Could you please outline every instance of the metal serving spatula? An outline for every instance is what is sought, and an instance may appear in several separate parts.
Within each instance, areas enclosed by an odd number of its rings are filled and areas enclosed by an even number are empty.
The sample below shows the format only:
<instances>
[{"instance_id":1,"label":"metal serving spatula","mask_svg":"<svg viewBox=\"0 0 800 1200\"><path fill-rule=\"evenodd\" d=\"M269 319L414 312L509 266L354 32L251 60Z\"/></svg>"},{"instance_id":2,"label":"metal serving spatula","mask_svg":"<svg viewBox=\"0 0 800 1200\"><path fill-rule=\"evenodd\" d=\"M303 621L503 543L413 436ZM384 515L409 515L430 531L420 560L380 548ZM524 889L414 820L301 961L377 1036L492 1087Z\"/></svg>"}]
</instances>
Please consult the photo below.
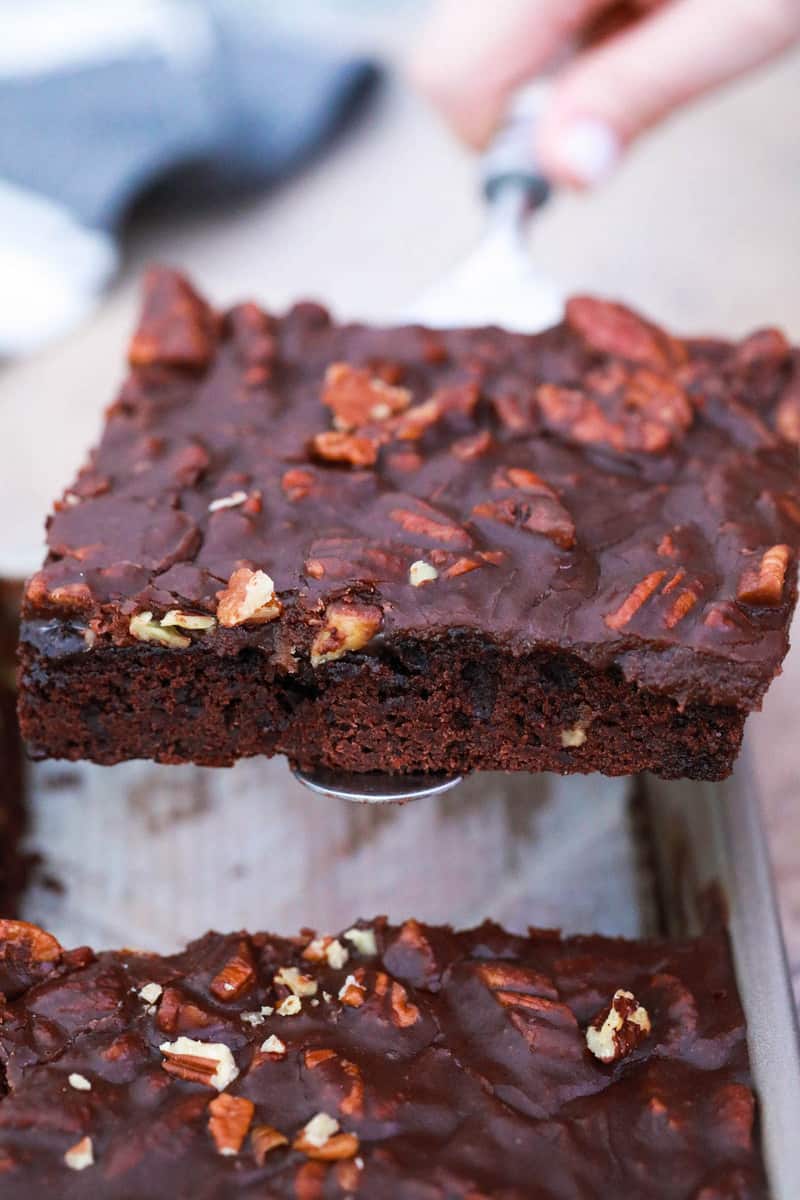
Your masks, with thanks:
<instances>
[{"instance_id":1,"label":"metal serving spatula","mask_svg":"<svg viewBox=\"0 0 800 1200\"><path fill-rule=\"evenodd\" d=\"M563 298L531 262L525 240L527 221L549 198L551 187L536 164L534 145L535 125L544 102L546 83L522 89L511 104L506 122L501 127L481 160L481 176L487 214L485 231L477 247L440 282L429 288L402 318L402 323L422 324L436 328L492 325L530 334L558 322L563 311ZM411 800L440 794L459 784L461 776L423 774L399 775L344 773L321 768L307 771L293 768L294 777L314 791L353 801L374 803Z\"/></svg>"}]
</instances>

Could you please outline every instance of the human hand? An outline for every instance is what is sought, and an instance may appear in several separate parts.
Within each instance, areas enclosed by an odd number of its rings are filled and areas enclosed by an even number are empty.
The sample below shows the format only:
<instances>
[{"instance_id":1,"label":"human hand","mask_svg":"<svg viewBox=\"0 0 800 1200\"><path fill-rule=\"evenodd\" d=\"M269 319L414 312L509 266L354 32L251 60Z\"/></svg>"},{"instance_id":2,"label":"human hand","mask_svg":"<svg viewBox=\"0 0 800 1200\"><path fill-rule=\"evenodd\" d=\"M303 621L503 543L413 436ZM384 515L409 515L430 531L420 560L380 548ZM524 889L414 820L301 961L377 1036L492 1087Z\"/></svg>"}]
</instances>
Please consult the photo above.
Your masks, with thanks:
<instances>
[{"instance_id":1,"label":"human hand","mask_svg":"<svg viewBox=\"0 0 800 1200\"><path fill-rule=\"evenodd\" d=\"M680 106L775 57L800 39L800 0L627 0L623 5L612 0L438 0L410 66L412 76L466 143L482 148L503 116L512 92L545 70L552 74L552 91L536 135L538 157L545 174L556 182L579 187L590 187L610 173L633 140Z\"/></svg>"}]
</instances>

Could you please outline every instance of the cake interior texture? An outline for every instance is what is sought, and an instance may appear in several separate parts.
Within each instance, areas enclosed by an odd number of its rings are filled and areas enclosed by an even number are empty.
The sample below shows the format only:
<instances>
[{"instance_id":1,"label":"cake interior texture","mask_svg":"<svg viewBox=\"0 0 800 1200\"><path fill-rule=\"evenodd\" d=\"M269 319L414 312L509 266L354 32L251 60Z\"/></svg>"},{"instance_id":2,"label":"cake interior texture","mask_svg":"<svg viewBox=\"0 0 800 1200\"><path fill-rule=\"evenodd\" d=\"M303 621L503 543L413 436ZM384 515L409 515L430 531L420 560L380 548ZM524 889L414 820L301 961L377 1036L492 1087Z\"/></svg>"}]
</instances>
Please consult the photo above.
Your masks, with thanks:
<instances>
[{"instance_id":1,"label":"cake interior texture","mask_svg":"<svg viewBox=\"0 0 800 1200\"><path fill-rule=\"evenodd\" d=\"M18 921L0 921L0 1195L105 1200L240 1197L310 1200L361 1196L376 1200L606 1200L610 1195L632 1200L753 1200L767 1196L744 1024L723 932L684 942L636 942L535 930L519 938L490 923L468 931L381 919L357 922L337 936L209 933L174 955L63 949L47 931Z\"/></svg>"},{"instance_id":2,"label":"cake interior texture","mask_svg":"<svg viewBox=\"0 0 800 1200\"><path fill-rule=\"evenodd\" d=\"M148 276L142 317L130 347L131 372L109 412L99 447L58 502L48 525L48 561L27 586L21 640L21 724L33 754L110 763L136 757L222 766L246 755L283 753L302 766L389 772L494 769L628 773L647 768L667 777L721 778L731 770L747 714L758 707L787 650L800 538L800 358L777 330L762 330L737 343L677 339L621 305L584 296L569 301L562 325L531 337L495 329L443 331L336 324L320 306L303 302L279 318L248 302L219 314L178 274L158 269Z\"/></svg>"}]
</instances>

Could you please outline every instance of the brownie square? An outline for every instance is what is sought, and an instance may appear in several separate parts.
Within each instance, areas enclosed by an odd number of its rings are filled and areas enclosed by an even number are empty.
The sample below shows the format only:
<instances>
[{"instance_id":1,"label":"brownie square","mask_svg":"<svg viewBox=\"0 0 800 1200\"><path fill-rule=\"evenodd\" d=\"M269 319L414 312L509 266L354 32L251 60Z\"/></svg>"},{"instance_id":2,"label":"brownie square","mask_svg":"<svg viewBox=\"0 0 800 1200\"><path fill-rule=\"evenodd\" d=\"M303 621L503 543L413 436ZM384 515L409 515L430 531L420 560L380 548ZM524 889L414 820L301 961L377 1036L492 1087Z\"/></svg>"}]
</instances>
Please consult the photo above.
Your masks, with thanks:
<instances>
[{"instance_id":1,"label":"brownie square","mask_svg":"<svg viewBox=\"0 0 800 1200\"><path fill-rule=\"evenodd\" d=\"M648 768L665 777L722 778L732 767L748 712L758 707L787 650L800 538L800 356L775 329L758 332L738 343L677 339L621 305L582 296L569 301L562 325L532 337L490 329L448 331L335 324L323 308L304 302L279 318L246 303L220 315L176 273L157 269L147 279L143 315L130 347L131 374L109 411L102 441L49 519L47 562L27 587L22 634L22 728L34 754L109 763L137 757L220 766L247 755L284 753L299 764L363 772L507 770L628 773Z\"/></svg>"},{"instance_id":2,"label":"brownie square","mask_svg":"<svg viewBox=\"0 0 800 1200\"><path fill-rule=\"evenodd\" d=\"M317 1199L356 1196L377 1200L593 1200L680 1200L721 1197L749 1200L766 1196L743 1020L724 933L684 942L636 942L532 930L522 938L489 923L464 933L409 921L400 926L360 921L336 937L209 933L180 953L165 958L134 951L63 950L49 933L21 922L0 921L0 1056L7 1088L0 1102L0 1190L4 1196L106 1200L239 1197Z\"/></svg>"},{"instance_id":3,"label":"brownie square","mask_svg":"<svg viewBox=\"0 0 800 1200\"><path fill-rule=\"evenodd\" d=\"M22 584L0 580L0 916L13 916L17 913L19 900L30 867L30 856L21 854L20 842L26 826L25 777L23 749L16 714L16 672L15 655L18 632L18 617L22 591Z\"/></svg>"}]
</instances>

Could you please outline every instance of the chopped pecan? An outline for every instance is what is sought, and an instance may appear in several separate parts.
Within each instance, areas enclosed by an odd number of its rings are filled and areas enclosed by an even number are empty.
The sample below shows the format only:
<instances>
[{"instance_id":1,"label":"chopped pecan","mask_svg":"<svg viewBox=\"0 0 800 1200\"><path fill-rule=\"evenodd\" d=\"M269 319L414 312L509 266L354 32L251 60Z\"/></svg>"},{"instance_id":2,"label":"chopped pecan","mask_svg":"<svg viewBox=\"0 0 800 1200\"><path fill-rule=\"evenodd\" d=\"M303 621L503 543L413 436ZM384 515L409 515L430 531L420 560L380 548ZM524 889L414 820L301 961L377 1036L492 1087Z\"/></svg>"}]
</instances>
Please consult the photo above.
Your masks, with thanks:
<instances>
[{"instance_id":1,"label":"chopped pecan","mask_svg":"<svg viewBox=\"0 0 800 1200\"><path fill-rule=\"evenodd\" d=\"M191 645L191 639L187 636L167 627L163 627L160 621L154 618L152 611L144 611L131 616L129 623L129 632L136 639L143 642L151 642L172 649L184 649Z\"/></svg>"},{"instance_id":2,"label":"chopped pecan","mask_svg":"<svg viewBox=\"0 0 800 1200\"><path fill-rule=\"evenodd\" d=\"M273 581L264 571L241 567L233 572L228 581L227 587L217 593L218 602L217 617L220 624L225 627L234 627L245 623L260 624L269 622L279 617L282 611L282 607L277 597Z\"/></svg>"},{"instance_id":3,"label":"chopped pecan","mask_svg":"<svg viewBox=\"0 0 800 1200\"><path fill-rule=\"evenodd\" d=\"M176 627L191 630L208 631L216 625L216 619L210 615L184 612L176 609L168 611L160 621L160 625L164 628Z\"/></svg>"},{"instance_id":4,"label":"chopped pecan","mask_svg":"<svg viewBox=\"0 0 800 1200\"><path fill-rule=\"evenodd\" d=\"M737 599L741 602L753 606L776 607L782 603L786 575L791 558L791 549L787 544L774 545L763 554L758 568L747 570L742 577L737 593Z\"/></svg>"},{"instance_id":5,"label":"chopped pecan","mask_svg":"<svg viewBox=\"0 0 800 1200\"><path fill-rule=\"evenodd\" d=\"M419 1008L409 1000L407 991L399 981L393 981L391 985L390 997L391 1013L391 1019L398 1028L406 1028L416 1023L420 1017Z\"/></svg>"},{"instance_id":6,"label":"chopped pecan","mask_svg":"<svg viewBox=\"0 0 800 1200\"><path fill-rule=\"evenodd\" d=\"M685 361L686 352L683 346L653 324L645 320L624 305L587 296L575 296L568 301L566 307L566 321L592 350L658 368L662 368Z\"/></svg>"},{"instance_id":7,"label":"chopped pecan","mask_svg":"<svg viewBox=\"0 0 800 1200\"><path fill-rule=\"evenodd\" d=\"M238 1077L239 1072L230 1048L223 1043L205 1042L182 1036L172 1043L168 1042L161 1043L159 1048L165 1059L161 1065L168 1073L189 1081L203 1084L212 1087L218 1091L222 1091Z\"/></svg>"},{"instance_id":8,"label":"chopped pecan","mask_svg":"<svg viewBox=\"0 0 800 1200\"><path fill-rule=\"evenodd\" d=\"M555 496L544 493L539 496L508 496L500 500L483 502L473 508L473 516L485 517L522 530L543 535L563 549L571 549L575 544L575 526L569 513Z\"/></svg>"},{"instance_id":9,"label":"chopped pecan","mask_svg":"<svg viewBox=\"0 0 800 1200\"><path fill-rule=\"evenodd\" d=\"M90 588L84 583L77 583L62 585L50 588L48 584L45 572L40 571L32 576L26 587L26 602L40 610L50 604L65 612L80 614L88 613L92 606L93 600Z\"/></svg>"},{"instance_id":10,"label":"chopped pecan","mask_svg":"<svg viewBox=\"0 0 800 1200\"><path fill-rule=\"evenodd\" d=\"M356 977L352 974L347 976L344 983L340 989L338 995L338 999L344 1004L350 1007L358 1008L364 1004L366 997L366 990Z\"/></svg>"},{"instance_id":11,"label":"chopped pecan","mask_svg":"<svg viewBox=\"0 0 800 1200\"><path fill-rule=\"evenodd\" d=\"M232 955L211 981L209 986L212 993L216 998L224 1002L236 1000L254 984L256 977L255 971L249 949L245 943L240 943L238 950Z\"/></svg>"},{"instance_id":12,"label":"chopped pecan","mask_svg":"<svg viewBox=\"0 0 800 1200\"><path fill-rule=\"evenodd\" d=\"M286 1044L276 1035L272 1034L263 1041L260 1047L260 1053L265 1054L279 1058L285 1058L287 1051Z\"/></svg>"},{"instance_id":13,"label":"chopped pecan","mask_svg":"<svg viewBox=\"0 0 800 1200\"><path fill-rule=\"evenodd\" d=\"M442 387L438 389L425 401L407 410L393 426L394 436L400 440L418 440L431 427L451 414L468 416L472 414L479 398L479 390L474 381Z\"/></svg>"},{"instance_id":14,"label":"chopped pecan","mask_svg":"<svg viewBox=\"0 0 800 1200\"><path fill-rule=\"evenodd\" d=\"M367 368L354 367L346 363L338 362L330 365L326 371L321 402L333 411L336 430L350 432L369 424L382 422L408 408L411 401L411 393L406 389L392 386Z\"/></svg>"},{"instance_id":15,"label":"chopped pecan","mask_svg":"<svg viewBox=\"0 0 800 1200\"><path fill-rule=\"evenodd\" d=\"M292 1144L293 1148L305 1154L311 1159L321 1161L331 1161L352 1158L358 1153L359 1143L356 1134L339 1132L339 1124L337 1120L325 1113L318 1113L308 1122Z\"/></svg>"},{"instance_id":16,"label":"chopped pecan","mask_svg":"<svg viewBox=\"0 0 800 1200\"><path fill-rule=\"evenodd\" d=\"M489 989L505 997L512 995L533 996L557 1001L558 992L550 978L529 968L505 961L484 962L476 967L476 973Z\"/></svg>"},{"instance_id":17,"label":"chopped pecan","mask_svg":"<svg viewBox=\"0 0 800 1200\"><path fill-rule=\"evenodd\" d=\"M0 960L5 957L9 949L20 948L36 963L55 962L61 958L63 951L61 945L53 936L34 924L19 920L7 919L0 919Z\"/></svg>"},{"instance_id":18,"label":"chopped pecan","mask_svg":"<svg viewBox=\"0 0 800 1200\"><path fill-rule=\"evenodd\" d=\"M337 1057L334 1050L327 1048L320 1048L312 1050L306 1050L304 1054L304 1064L307 1069L313 1070L323 1063Z\"/></svg>"},{"instance_id":19,"label":"chopped pecan","mask_svg":"<svg viewBox=\"0 0 800 1200\"><path fill-rule=\"evenodd\" d=\"M317 433L311 440L311 451L317 457L326 461L347 463L357 467L368 467L376 464L380 440L372 435L340 432L335 430Z\"/></svg>"},{"instance_id":20,"label":"chopped pecan","mask_svg":"<svg viewBox=\"0 0 800 1200\"><path fill-rule=\"evenodd\" d=\"M278 1015L286 1017L297 1015L302 1011L302 998L295 994L290 994L283 999L277 1006L275 1011Z\"/></svg>"},{"instance_id":21,"label":"chopped pecan","mask_svg":"<svg viewBox=\"0 0 800 1200\"><path fill-rule=\"evenodd\" d=\"M342 936L350 942L358 954L369 957L377 954L377 942L373 928L362 928L354 927L344 932Z\"/></svg>"},{"instance_id":22,"label":"chopped pecan","mask_svg":"<svg viewBox=\"0 0 800 1200\"><path fill-rule=\"evenodd\" d=\"M628 1055L651 1031L651 1022L646 1009L638 1003L632 992L618 988L609 1005L596 1015L586 1030L586 1042L590 1051L604 1063L611 1063Z\"/></svg>"},{"instance_id":23,"label":"chopped pecan","mask_svg":"<svg viewBox=\"0 0 800 1200\"><path fill-rule=\"evenodd\" d=\"M642 452L652 454L664 453L692 425L694 412L685 392L676 381L643 368L623 372L617 363L612 369L613 387L600 384L599 377L595 372L593 391L544 383L538 388L537 397L546 425L579 444L606 445L621 453Z\"/></svg>"},{"instance_id":24,"label":"chopped pecan","mask_svg":"<svg viewBox=\"0 0 800 1200\"><path fill-rule=\"evenodd\" d=\"M210 1115L208 1123L208 1127L218 1152L223 1155L230 1156L238 1154L249 1130L255 1110L254 1102L244 1097L229 1095L223 1092L210 1101L208 1106Z\"/></svg>"},{"instance_id":25,"label":"chopped pecan","mask_svg":"<svg viewBox=\"0 0 800 1200\"><path fill-rule=\"evenodd\" d=\"M659 587L666 574L665 570L659 570L650 573L635 585L633 589L614 612L606 615L604 619L606 625L613 630L622 629L629 622L642 606Z\"/></svg>"},{"instance_id":26,"label":"chopped pecan","mask_svg":"<svg viewBox=\"0 0 800 1200\"><path fill-rule=\"evenodd\" d=\"M464 436L453 442L450 447L450 452L461 461L473 461L489 451L492 445L492 437L490 432L485 429L473 434Z\"/></svg>"},{"instance_id":27,"label":"chopped pecan","mask_svg":"<svg viewBox=\"0 0 800 1200\"><path fill-rule=\"evenodd\" d=\"M688 588L681 591L678 595L664 618L665 625L672 630L698 603L698 596L694 590Z\"/></svg>"},{"instance_id":28,"label":"chopped pecan","mask_svg":"<svg viewBox=\"0 0 800 1200\"><path fill-rule=\"evenodd\" d=\"M299 997L308 997L316 995L318 988L318 982L312 977L304 974L294 967L281 967L276 973L274 979L275 984L287 987L292 994Z\"/></svg>"},{"instance_id":29,"label":"chopped pecan","mask_svg":"<svg viewBox=\"0 0 800 1200\"><path fill-rule=\"evenodd\" d=\"M313 472L302 468L291 468L284 473L281 480L281 486L288 499L294 502L305 498L317 488L317 479Z\"/></svg>"},{"instance_id":30,"label":"chopped pecan","mask_svg":"<svg viewBox=\"0 0 800 1200\"><path fill-rule=\"evenodd\" d=\"M163 988L160 984L153 982L149 982L141 987L138 992L139 997L148 1005L154 1005L158 1001L162 994Z\"/></svg>"},{"instance_id":31,"label":"chopped pecan","mask_svg":"<svg viewBox=\"0 0 800 1200\"><path fill-rule=\"evenodd\" d=\"M390 510L389 517L405 531L413 536L422 536L458 549L469 549L472 545L472 539L468 532L434 507L418 500L414 508L404 507L397 507Z\"/></svg>"},{"instance_id":32,"label":"chopped pecan","mask_svg":"<svg viewBox=\"0 0 800 1200\"><path fill-rule=\"evenodd\" d=\"M348 603L341 601L329 605L325 613L325 624L314 639L311 649L311 664L315 667L340 658L349 651L362 649L379 630L383 620L382 610L376 606L356 602Z\"/></svg>"},{"instance_id":33,"label":"chopped pecan","mask_svg":"<svg viewBox=\"0 0 800 1200\"><path fill-rule=\"evenodd\" d=\"M587 739L585 727L580 722L571 728L561 730L560 737L561 744L564 749L577 749L584 745Z\"/></svg>"},{"instance_id":34,"label":"chopped pecan","mask_svg":"<svg viewBox=\"0 0 800 1200\"><path fill-rule=\"evenodd\" d=\"M94 1164L94 1159L92 1139L88 1136L84 1136L64 1153L65 1164L72 1170L81 1171Z\"/></svg>"},{"instance_id":35,"label":"chopped pecan","mask_svg":"<svg viewBox=\"0 0 800 1200\"><path fill-rule=\"evenodd\" d=\"M414 587L419 587L436 580L439 576L439 572L432 564L420 559L412 563L409 569L409 583Z\"/></svg>"},{"instance_id":36,"label":"chopped pecan","mask_svg":"<svg viewBox=\"0 0 800 1200\"><path fill-rule=\"evenodd\" d=\"M350 954L337 938L327 937L318 937L312 939L303 951L302 956L305 960L316 963L321 963L325 962L334 969L342 969L348 960Z\"/></svg>"},{"instance_id":37,"label":"chopped pecan","mask_svg":"<svg viewBox=\"0 0 800 1200\"><path fill-rule=\"evenodd\" d=\"M459 557L445 569L444 574L446 578L454 578L479 568L484 564L468 557Z\"/></svg>"},{"instance_id":38,"label":"chopped pecan","mask_svg":"<svg viewBox=\"0 0 800 1200\"><path fill-rule=\"evenodd\" d=\"M800 447L800 366L797 366L792 379L783 392L778 403L776 414L776 427L778 432L783 439Z\"/></svg>"},{"instance_id":39,"label":"chopped pecan","mask_svg":"<svg viewBox=\"0 0 800 1200\"><path fill-rule=\"evenodd\" d=\"M262 1166L270 1153L279 1147L288 1145L288 1138L275 1128L265 1124L258 1124L252 1128L250 1139L254 1157L258 1165Z\"/></svg>"},{"instance_id":40,"label":"chopped pecan","mask_svg":"<svg viewBox=\"0 0 800 1200\"><path fill-rule=\"evenodd\" d=\"M216 341L216 320L210 308L181 275L171 270L156 268L147 272L144 282L144 297L140 322L130 344L128 356L131 366L136 367L159 365L201 369L207 366L214 354Z\"/></svg>"}]
</instances>

